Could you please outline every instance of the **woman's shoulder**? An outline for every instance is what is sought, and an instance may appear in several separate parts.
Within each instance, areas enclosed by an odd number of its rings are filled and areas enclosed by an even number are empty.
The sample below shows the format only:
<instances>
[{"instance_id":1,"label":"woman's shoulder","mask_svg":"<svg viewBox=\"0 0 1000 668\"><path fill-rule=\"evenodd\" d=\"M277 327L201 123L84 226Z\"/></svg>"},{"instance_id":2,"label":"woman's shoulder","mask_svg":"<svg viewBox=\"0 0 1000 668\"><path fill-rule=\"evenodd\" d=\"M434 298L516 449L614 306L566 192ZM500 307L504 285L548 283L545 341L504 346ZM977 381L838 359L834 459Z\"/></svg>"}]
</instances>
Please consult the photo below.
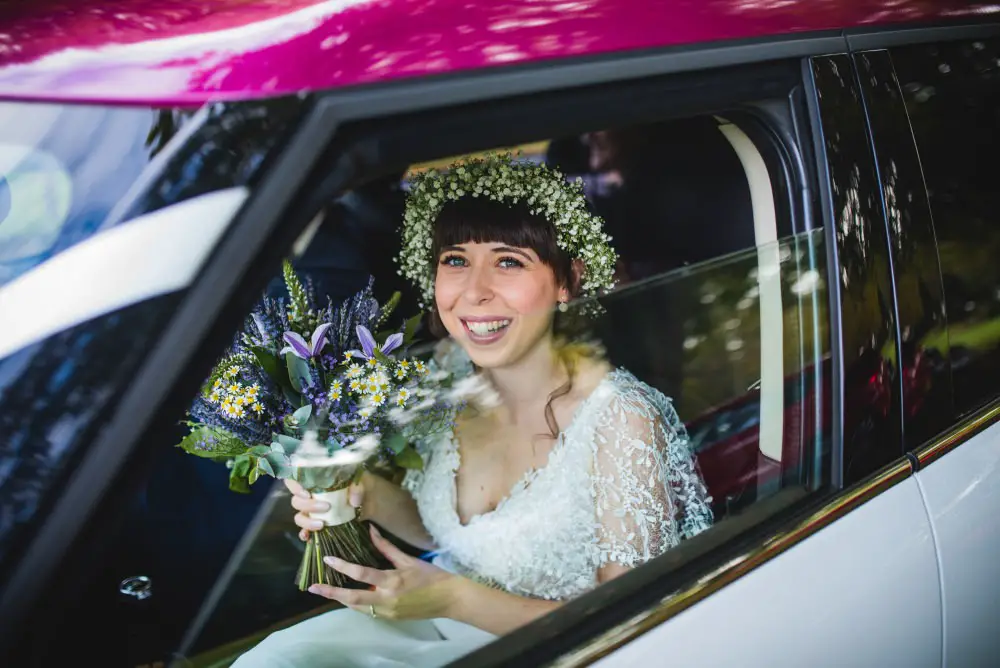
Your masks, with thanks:
<instances>
[{"instance_id":1,"label":"woman's shoulder","mask_svg":"<svg viewBox=\"0 0 1000 668\"><path fill-rule=\"evenodd\" d=\"M653 387L642 381L627 369L619 367L609 370L603 381L598 405L592 407L596 413L600 414L599 422L639 426L654 424L665 427L679 435L684 435L684 427L673 405L672 399Z\"/></svg>"}]
</instances>

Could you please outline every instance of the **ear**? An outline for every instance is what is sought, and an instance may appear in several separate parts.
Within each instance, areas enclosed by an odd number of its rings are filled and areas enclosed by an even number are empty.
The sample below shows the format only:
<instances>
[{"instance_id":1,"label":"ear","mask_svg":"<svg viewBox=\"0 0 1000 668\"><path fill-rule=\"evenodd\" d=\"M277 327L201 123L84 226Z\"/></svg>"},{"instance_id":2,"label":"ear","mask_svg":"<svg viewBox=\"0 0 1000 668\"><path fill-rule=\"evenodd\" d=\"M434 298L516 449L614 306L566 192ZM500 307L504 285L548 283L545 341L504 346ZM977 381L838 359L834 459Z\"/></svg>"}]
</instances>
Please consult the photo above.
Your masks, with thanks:
<instances>
[{"instance_id":1,"label":"ear","mask_svg":"<svg viewBox=\"0 0 1000 668\"><path fill-rule=\"evenodd\" d=\"M578 294L586 268L582 259L575 259L572 263L569 284L560 288L558 297L560 302L567 302Z\"/></svg>"}]
</instances>

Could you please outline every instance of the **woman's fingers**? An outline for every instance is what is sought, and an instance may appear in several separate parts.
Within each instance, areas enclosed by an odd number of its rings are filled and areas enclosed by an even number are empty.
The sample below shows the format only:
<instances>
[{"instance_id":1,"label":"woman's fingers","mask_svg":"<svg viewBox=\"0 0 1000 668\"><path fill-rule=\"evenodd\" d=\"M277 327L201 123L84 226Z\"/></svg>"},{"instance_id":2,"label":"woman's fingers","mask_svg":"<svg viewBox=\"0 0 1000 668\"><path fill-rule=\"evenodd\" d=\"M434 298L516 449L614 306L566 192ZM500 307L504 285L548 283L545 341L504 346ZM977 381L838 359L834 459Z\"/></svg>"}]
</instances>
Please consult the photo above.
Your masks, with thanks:
<instances>
[{"instance_id":1,"label":"woman's fingers","mask_svg":"<svg viewBox=\"0 0 1000 668\"><path fill-rule=\"evenodd\" d=\"M310 535L310 531L309 531L305 529L301 529L299 532L298 537L299 535L300 540L304 542L309 540Z\"/></svg>"},{"instance_id":2,"label":"woman's fingers","mask_svg":"<svg viewBox=\"0 0 1000 668\"><path fill-rule=\"evenodd\" d=\"M296 496L293 496L291 500L292 507L299 511L307 513L319 513L328 511L330 508L330 504L324 501L308 497L304 498Z\"/></svg>"},{"instance_id":3,"label":"woman's fingers","mask_svg":"<svg viewBox=\"0 0 1000 668\"><path fill-rule=\"evenodd\" d=\"M330 599L335 600L349 607L358 608L376 605L381 602L378 594L372 591L341 588L323 584L314 584L309 587L309 592Z\"/></svg>"},{"instance_id":4,"label":"woman's fingers","mask_svg":"<svg viewBox=\"0 0 1000 668\"><path fill-rule=\"evenodd\" d=\"M328 556L323 559L330 567L354 580L368 584L376 587L383 586L386 582L388 578L388 574L384 571L378 569L366 567L346 561L334 556Z\"/></svg>"},{"instance_id":5,"label":"woman's fingers","mask_svg":"<svg viewBox=\"0 0 1000 668\"><path fill-rule=\"evenodd\" d=\"M307 514L300 512L294 516L294 523L302 529L310 531L317 531L323 528L324 524L322 520L314 519Z\"/></svg>"},{"instance_id":6,"label":"woman's fingers","mask_svg":"<svg viewBox=\"0 0 1000 668\"><path fill-rule=\"evenodd\" d=\"M370 527L370 531L374 546L396 567L400 568L408 564L412 559L411 557L399 549L389 541L382 536L376 526L373 523Z\"/></svg>"},{"instance_id":7,"label":"woman's fingers","mask_svg":"<svg viewBox=\"0 0 1000 668\"><path fill-rule=\"evenodd\" d=\"M286 487L294 497L306 498L310 498L310 494L296 481L287 478L283 480Z\"/></svg>"}]
</instances>

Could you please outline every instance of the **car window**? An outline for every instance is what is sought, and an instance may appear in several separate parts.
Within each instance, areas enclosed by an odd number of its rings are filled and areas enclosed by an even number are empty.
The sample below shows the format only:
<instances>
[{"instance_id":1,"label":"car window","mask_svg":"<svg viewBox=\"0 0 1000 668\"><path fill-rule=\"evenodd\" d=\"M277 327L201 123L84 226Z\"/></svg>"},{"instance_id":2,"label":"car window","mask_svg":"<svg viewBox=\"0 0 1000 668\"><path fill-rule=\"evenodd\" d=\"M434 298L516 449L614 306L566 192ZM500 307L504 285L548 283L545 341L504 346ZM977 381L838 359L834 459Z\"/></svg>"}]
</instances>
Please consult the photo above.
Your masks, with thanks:
<instances>
[{"instance_id":1,"label":"car window","mask_svg":"<svg viewBox=\"0 0 1000 668\"><path fill-rule=\"evenodd\" d=\"M939 250L948 324L947 341L926 341L927 350L947 350L951 369L957 410L963 414L995 398L1000 388L1000 272L994 259L1000 239L996 231L997 190L993 185L997 171L992 163L994 152L1000 146L996 131L1000 124L1000 41L992 39L893 48L890 54L903 93L927 188Z\"/></svg>"},{"instance_id":2,"label":"car window","mask_svg":"<svg viewBox=\"0 0 1000 668\"><path fill-rule=\"evenodd\" d=\"M495 150L512 150L518 162L556 167L583 190L589 211L602 217L619 254L616 289L600 297L573 300L550 316L569 343L585 347L610 368L623 369L641 396L663 398L662 413L691 465L692 504L700 493L705 506L690 510L691 535L725 526L761 501L790 490L810 492L828 483L830 450L830 356L823 230L789 236L775 181L780 179L738 121L719 115L561 136ZM341 605L297 591L310 548L299 539L287 490L267 474L275 468L243 445L267 445L294 420L286 391L268 386L266 372L239 345L262 346L261 333L275 342L303 316L303 308L292 306L300 288L315 294L320 314L308 316L303 333L332 318L327 339L303 336L299 346L321 345L318 359L356 347L357 373L331 359L346 375L309 394L318 405L357 394L357 402L407 402L407 396L367 377L385 360L373 352L421 312L421 294L399 275L393 260L401 251L398 227L408 197L429 173L446 171L458 159L482 159L482 152L425 161L354 189L330 204L309 245L271 283L265 296L285 303L265 302L246 320L231 351L220 362L185 417L233 436L237 454L210 461L189 454L215 446L182 425L174 441L184 447L162 452L161 462L199 462L205 473L196 491L207 501L197 512L220 526L245 495L208 493L229 487L267 496L211 588L178 577L191 562L174 550L169 568L153 555L146 569L175 573L164 587L175 604L166 623L183 627L181 644L140 655L145 662L168 656L197 665L256 660L251 649L282 628L301 635L303 652L315 641L318 653L353 652L360 656L388 651L376 636L358 630L350 648L320 644L348 640L328 623ZM444 358L430 319L424 316L411 345L396 352L408 360L451 359L449 369L470 369L459 352ZM345 313L387 303L399 292L398 305L385 319L368 314L381 332L374 347L364 342ZM424 548L389 533L403 553L477 577L456 553ZM391 462L434 462L423 445L389 437L388 428L377 437L393 443ZM197 522L157 532L165 542L186 546ZM406 481L415 496L413 476L392 468L381 471L392 482ZM175 492L161 484L157 503L168 508ZM541 487L546 465L528 477L527 489ZM407 379L411 369L392 362L391 371ZM644 478L633 487L644 494L656 483ZM452 501L437 506L444 515L457 511ZM466 653L444 652L438 665ZM578 418L570 414L561 424L570 431ZM197 614L183 606L200 596ZM625 431L611 427L608 438L619 439Z\"/></svg>"},{"instance_id":3,"label":"car window","mask_svg":"<svg viewBox=\"0 0 1000 668\"><path fill-rule=\"evenodd\" d=\"M204 262L247 197L266 158L288 130L299 106L273 101L267 105L217 105L198 111L0 102L0 313L6 314L0 333L0 548L0 563L11 564L38 527L53 491L108 420Z\"/></svg>"}]
</instances>

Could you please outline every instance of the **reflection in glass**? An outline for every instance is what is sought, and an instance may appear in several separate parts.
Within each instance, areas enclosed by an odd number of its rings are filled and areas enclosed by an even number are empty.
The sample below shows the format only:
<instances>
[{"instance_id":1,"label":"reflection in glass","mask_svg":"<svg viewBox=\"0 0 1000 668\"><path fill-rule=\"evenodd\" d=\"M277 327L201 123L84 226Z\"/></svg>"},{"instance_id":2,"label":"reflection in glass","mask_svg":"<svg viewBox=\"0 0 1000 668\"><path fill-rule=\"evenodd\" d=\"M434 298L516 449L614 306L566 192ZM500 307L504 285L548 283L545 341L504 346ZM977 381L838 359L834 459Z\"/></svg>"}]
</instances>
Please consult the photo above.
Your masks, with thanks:
<instances>
[{"instance_id":1,"label":"reflection in glass","mask_svg":"<svg viewBox=\"0 0 1000 668\"><path fill-rule=\"evenodd\" d=\"M938 244L947 312L948 335L938 331L922 338L921 347L926 351L931 372L947 362L953 375L956 410L963 414L994 398L1000 390L1000 266L996 261L1000 248L997 215L1000 205L997 187L1000 116L1000 39L973 41L896 48L890 54L901 86L926 184Z\"/></svg>"}]
</instances>

